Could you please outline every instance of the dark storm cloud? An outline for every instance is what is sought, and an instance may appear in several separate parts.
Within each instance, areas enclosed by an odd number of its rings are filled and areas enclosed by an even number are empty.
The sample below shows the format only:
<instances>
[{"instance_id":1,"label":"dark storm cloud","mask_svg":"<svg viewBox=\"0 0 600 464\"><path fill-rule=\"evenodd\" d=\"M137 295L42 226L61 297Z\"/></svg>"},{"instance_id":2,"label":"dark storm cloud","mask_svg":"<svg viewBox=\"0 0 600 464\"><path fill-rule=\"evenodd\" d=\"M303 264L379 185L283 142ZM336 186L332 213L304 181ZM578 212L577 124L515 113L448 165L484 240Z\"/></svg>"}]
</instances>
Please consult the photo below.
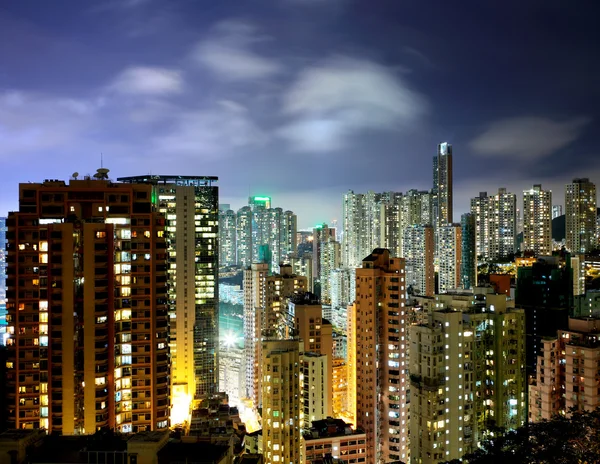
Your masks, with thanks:
<instances>
[{"instance_id":1,"label":"dark storm cloud","mask_svg":"<svg viewBox=\"0 0 600 464\"><path fill-rule=\"evenodd\" d=\"M402 190L431 187L431 160L438 142L446 140L454 144L456 212L467 210L468 200L482 188L493 191L502 185L519 192L540 181L557 190L573 176L585 174L600 182L596 144L600 69L596 55L598 31L591 1L576 4L504 2L409 2L350 0L273 0L208 2L147 0L86 3L63 0L46 4L31 0L6 4L0 12L0 158L0 212L16 208L17 182L66 177L73 171L94 171L102 152L115 177L145 173L190 173L219 176L223 201L241 207L249 193L273 195L275 204L298 212L301 226L327 220L339 214L342 194L348 190Z\"/></svg>"}]
</instances>

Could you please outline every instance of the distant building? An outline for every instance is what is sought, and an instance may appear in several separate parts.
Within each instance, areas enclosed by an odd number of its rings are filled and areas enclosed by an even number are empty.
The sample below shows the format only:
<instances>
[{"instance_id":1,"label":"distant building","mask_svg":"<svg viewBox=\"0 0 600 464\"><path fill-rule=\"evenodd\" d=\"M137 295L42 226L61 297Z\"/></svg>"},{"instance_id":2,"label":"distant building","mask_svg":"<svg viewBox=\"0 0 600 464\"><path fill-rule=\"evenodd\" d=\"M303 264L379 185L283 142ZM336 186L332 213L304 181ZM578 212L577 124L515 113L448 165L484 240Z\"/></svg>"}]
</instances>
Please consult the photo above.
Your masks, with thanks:
<instances>
[{"instance_id":1,"label":"distant building","mask_svg":"<svg viewBox=\"0 0 600 464\"><path fill-rule=\"evenodd\" d=\"M262 378L261 351L261 338L266 337L273 337L286 338L291 335L291 331L294 327L294 316L288 312L287 299L297 293L302 293L306 291L306 278L293 274L291 266L287 265L279 267L281 274L269 274L267 263L255 263L250 268L244 271L244 345L246 357L246 394L253 402L254 408L259 408L262 402L260 397L261 393L260 382Z\"/></svg>"},{"instance_id":2,"label":"distant building","mask_svg":"<svg viewBox=\"0 0 600 464\"><path fill-rule=\"evenodd\" d=\"M310 427L313 421L320 420L328 417L332 411L333 403L331 378L333 378L333 371L331 359L327 355L305 351L300 358L300 379L302 392L300 401L304 416L304 427Z\"/></svg>"},{"instance_id":3,"label":"distant building","mask_svg":"<svg viewBox=\"0 0 600 464\"><path fill-rule=\"evenodd\" d=\"M6 218L0 217L0 345L5 345L6 327L6 229Z\"/></svg>"},{"instance_id":4,"label":"distant building","mask_svg":"<svg viewBox=\"0 0 600 464\"><path fill-rule=\"evenodd\" d=\"M516 234L517 219L516 195L507 192L505 188L499 188L497 195L487 196L487 192L481 192L479 196L471 200L471 212L475 217L476 242L478 261L495 261L512 257L517 250L516 246L517 232Z\"/></svg>"},{"instance_id":5,"label":"distant building","mask_svg":"<svg viewBox=\"0 0 600 464\"><path fill-rule=\"evenodd\" d=\"M461 266L461 277L460 286L467 290L477 286L477 261L476 238L476 228L475 215L472 213L466 213L461 216L462 240L461 253L462 251Z\"/></svg>"},{"instance_id":6,"label":"distant building","mask_svg":"<svg viewBox=\"0 0 600 464\"><path fill-rule=\"evenodd\" d=\"M597 248L596 231L597 205L596 186L586 178L573 179L572 183L566 185L565 190L566 232L566 249L574 253L586 253Z\"/></svg>"},{"instance_id":7,"label":"distant building","mask_svg":"<svg viewBox=\"0 0 600 464\"><path fill-rule=\"evenodd\" d=\"M548 190L542 190L541 185L536 183L532 189L523 191L523 250L532 252L537 256L552 255L552 221L551 217L552 197L552 192Z\"/></svg>"},{"instance_id":8,"label":"distant building","mask_svg":"<svg viewBox=\"0 0 600 464\"><path fill-rule=\"evenodd\" d=\"M552 208L552 219L554 219L563 215L563 205L553 205Z\"/></svg>"},{"instance_id":9,"label":"distant building","mask_svg":"<svg viewBox=\"0 0 600 464\"><path fill-rule=\"evenodd\" d=\"M438 226L437 235L438 242L437 246L439 262L439 270L438 274L439 280L439 293L444 293L450 290L456 289L461 286L462 250L463 241L462 240L462 229L460 224L447 224Z\"/></svg>"},{"instance_id":10,"label":"distant building","mask_svg":"<svg viewBox=\"0 0 600 464\"><path fill-rule=\"evenodd\" d=\"M452 157L452 145L445 142L438 145L437 154L433 159L433 181L434 207L434 218L433 222L436 228L453 222L453 180Z\"/></svg>"},{"instance_id":11,"label":"distant building","mask_svg":"<svg viewBox=\"0 0 600 464\"><path fill-rule=\"evenodd\" d=\"M403 255L406 265L406 283L407 289L411 290L413 294L433 296L435 289L434 250L434 228L429 225L413 225L408 227L404 230L403 245Z\"/></svg>"},{"instance_id":12,"label":"distant building","mask_svg":"<svg viewBox=\"0 0 600 464\"><path fill-rule=\"evenodd\" d=\"M236 213L232 210L219 210L219 266L233 266L237 264L236 251L237 253L236 238Z\"/></svg>"}]
</instances>

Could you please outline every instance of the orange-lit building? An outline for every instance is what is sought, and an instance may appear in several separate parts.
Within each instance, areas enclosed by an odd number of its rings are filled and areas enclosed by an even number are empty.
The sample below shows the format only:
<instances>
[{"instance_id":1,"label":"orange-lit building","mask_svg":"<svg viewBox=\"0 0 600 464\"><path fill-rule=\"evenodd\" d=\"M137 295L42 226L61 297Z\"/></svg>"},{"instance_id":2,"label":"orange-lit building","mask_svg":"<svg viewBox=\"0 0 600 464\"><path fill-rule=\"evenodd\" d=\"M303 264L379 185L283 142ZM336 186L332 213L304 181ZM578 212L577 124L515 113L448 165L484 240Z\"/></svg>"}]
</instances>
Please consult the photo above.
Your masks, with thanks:
<instances>
[{"instance_id":1,"label":"orange-lit building","mask_svg":"<svg viewBox=\"0 0 600 464\"><path fill-rule=\"evenodd\" d=\"M167 429L169 413L169 373L166 271L166 246L164 236L164 218L152 210L152 186L119 184L108 181L107 170L102 169L93 178L65 181L54 180L20 185L19 211L10 213L8 220L8 267L7 318L9 426L13 428L42 428L57 434L92 434L104 426L123 432Z\"/></svg>"},{"instance_id":2,"label":"orange-lit building","mask_svg":"<svg viewBox=\"0 0 600 464\"><path fill-rule=\"evenodd\" d=\"M408 461L409 453L408 439L409 415L406 399L408 386L406 371L408 367L406 355L407 341L405 307L405 259L390 256L387 249L378 248L363 260L362 268L356 268L356 291L355 312L352 316L355 335L355 383L356 397L356 425L367 433L367 464L373 464L381 462Z\"/></svg>"},{"instance_id":3,"label":"orange-lit building","mask_svg":"<svg viewBox=\"0 0 600 464\"><path fill-rule=\"evenodd\" d=\"M334 419L330 417L323 420L313 422L311 429L303 434L302 454L304 457L304 464L315 464L325 462L324 460L327 456L340 460L345 463L362 463L366 462L366 434L361 430L353 430L350 425L346 423L341 419Z\"/></svg>"}]
</instances>

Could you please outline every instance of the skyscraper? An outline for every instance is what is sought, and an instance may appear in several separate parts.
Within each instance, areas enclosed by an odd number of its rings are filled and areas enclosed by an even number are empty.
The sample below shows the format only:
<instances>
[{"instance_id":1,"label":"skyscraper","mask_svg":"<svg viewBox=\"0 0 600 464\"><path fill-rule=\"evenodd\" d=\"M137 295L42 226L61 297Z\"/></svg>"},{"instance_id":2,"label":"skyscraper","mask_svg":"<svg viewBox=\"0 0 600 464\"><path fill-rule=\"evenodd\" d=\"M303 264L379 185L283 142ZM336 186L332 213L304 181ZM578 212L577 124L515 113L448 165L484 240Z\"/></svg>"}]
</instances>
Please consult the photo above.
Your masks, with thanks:
<instances>
[{"instance_id":1,"label":"skyscraper","mask_svg":"<svg viewBox=\"0 0 600 464\"><path fill-rule=\"evenodd\" d=\"M475 229L475 244L477 261L487 261L489 257L489 204L489 198L486 192L480 192L478 197L472 198L470 203L471 209L471 213L474 217Z\"/></svg>"},{"instance_id":2,"label":"skyscraper","mask_svg":"<svg viewBox=\"0 0 600 464\"><path fill-rule=\"evenodd\" d=\"M263 400L262 415L263 453L265 464L300 463L301 433L303 426L303 414L300 408L301 403L300 366L300 341L296 339L277 340L268 338L262 341L261 356L262 373L261 378L262 396Z\"/></svg>"},{"instance_id":3,"label":"skyscraper","mask_svg":"<svg viewBox=\"0 0 600 464\"><path fill-rule=\"evenodd\" d=\"M516 252L516 230L517 222L516 195L507 192L505 188L500 188L495 196L487 196L487 192L481 192L479 197L471 199L471 212L475 217L476 242L478 261L495 261L508 258Z\"/></svg>"},{"instance_id":4,"label":"skyscraper","mask_svg":"<svg viewBox=\"0 0 600 464\"><path fill-rule=\"evenodd\" d=\"M391 257L387 249L376 249L362 261L362 268L356 269L356 294L355 309L349 313L353 347L349 339L348 350L355 349L355 353L349 353L349 363L355 363L355 370L348 373L355 378L348 380L356 394L356 425L367 433L367 464L373 464L381 462L408 461L409 454L408 441L408 412L406 400L407 388L406 372L407 368L406 349L404 259Z\"/></svg>"},{"instance_id":5,"label":"skyscraper","mask_svg":"<svg viewBox=\"0 0 600 464\"><path fill-rule=\"evenodd\" d=\"M269 274L268 263L256 263L244 271L244 331L246 358L246 389L248 397L253 401L254 408L258 409L262 403L260 383L262 376L262 367L260 363L262 356L260 350L262 346L261 342L262 338L277 339L286 339L291 336L294 326L294 315L290 313L287 304L289 298L298 293L306 292L306 277L294 275L291 266L285 265L280 267L280 274Z\"/></svg>"},{"instance_id":6,"label":"skyscraper","mask_svg":"<svg viewBox=\"0 0 600 464\"><path fill-rule=\"evenodd\" d=\"M332 327L331 322L323 318L323 308L315 296L309 293L299 293L291 298L289 304L290 314L293 314L295 320L294 327L294 335L300 338L303 343L305 353L314 353L325 356L328 368L326 372L326 376L327 390L323 391L324 401L327 405L326 415L331 416L333 403L332 399L333 377L333 350ZM313 359L313 362L323 362Z\"/></svg>"},{"instance_id":7,"label":"skyscraper","mask_svg":"<svg viewBox=\"0 0 600 464\"><path fill-rule=\"evenodd\" d=\"M425 464L460 459L464 454L474 451L492 424L508 430L521 427L527 419L526 409L525 340L524 312L515 308L505 295L474 295L457 296L448 294L439 296L427 323L410 327L410 373L411 393L410 436L411 461Z\"/></svg>"},{"instance_id":8,"label":"skyscraper","mask_svg":"<svg viewBox=\"0 0 600 464\"><path fill-rule=\"evenodd\" d=\"M489 260L495 260L508 258L516 252L516 195L507 192L505 188L500 188L497 194L489 198L489 210L488 223L489 231L488 235L489 239Z\"/></svg>"},{"instance_id":9,"label":"skyscraper","mask_svg":"<svg viewBox=\"0 0 600 464\"><path fill-rule=\"evenodd\" d=\"M532 189L523 191L523 240L524 250L533 252L536 256L547 255L552 255L552 192L547 190L542 190L541 185L536 183Z\"/></svg>"},{"instance_id":10,"label":"skyscraper","mask_svg":"<svg viewBox=\"0 0 600 464\"><path fill-rule=\"evenodd\" d=\"M93 177L67 182L55 180L19 185L19 211L10 213L7 222L9 251L7 292L9 424L12 428L45 428L50 434L91 434L106 426L123 433L167 429L169 421L169 371L167 273L167 246L164 217L153 209L152 186L119 184L108 181L108 169L102 169Z\"/></svg>"},{"instance_id":11,"label":"skyscraper","mask_svg":"<svg viewBox=\"0 0 600 464\"><path fill-rule=\"evenodd\" d=\"M433 160L433 179L434 209L434 220L433 224L437 227L447 224L452 223L453 219L453 180L452 157L452 145L445 142L438 144L437 153Z\"/></svg>"},{"instance_id":12,"label":"skyscraper","mask_svg":"<svg viewBox=\"0 0 600 464\"><path fill-rule=\"evenodd\" d=\"M388 194L381 194L370 191L364 194L356 194L351 190L344 196L343 205L343 226L342 249L342 264L347 267L356 267L360 265L362 258L381 245L382 235L381 230L385 225L386 220L382 221L382 206Z\"/></svg>"},{"instance_id":13,"label":"skyscraper","mask_svg":"<svg viewBox=\"0 0 600 464\"><path fill-rule=\"evenodd\" d=\"M6 331L6 218L0 216L0 345L4 345L4 339Z\"/></svg>"},{"instance_id":14,"label":"skyscraper","mask_svg":"<svg viewBox=\"0 0 600 464\"><path fill-rule=\"evenodd\" d=\"M341 248L340 243L331 238L321 244L320 267L320 274L319 279L321 287L321 299L326 304L331 304L331 299L332 281L331 277L334 270L340 267Z\"/></svg>"},{"instance_id":15,"label":"skyscraper","mask_svg":"<svg viewBox=\"0 0 600 464\"><path fill-rule=\"evenodd\" d=\"M122 182L134 184L149 184L153 186L152 199L156 208L166 217L166 236L169 265L168 273L169 295L170 346L173 365L171 375L174 393L172 397L173 406L176 411L187 401L194 397L218 392L218 276L219 259L218 254L219 222L217 177L201 176L168 176L154 175L119 178Z\"/></svg>"},{"instance_id":16,"label":"skyscraper","mask_svg":"<svg viewBox=\"0 0 600 464\"><path fill-rule=\"evenodd\" d=\"M251 208L249 206L245 206L236 212L236 253L237 265L244 268L249 267L252 263L253 250L252 235L252 226L253 216Z\"/></svg>"},{"instance_id":17,"label":"skyscraper","mask_svg":"<svg viewBox=\"0 0 600 464\"><path fill-rule=\"evenodd\" d=\"M597 207L596 186L586 178L573 179L572 183L566 185L565 190L566 234L566 249L574 253L587 253L598 246L596 239L596 229Z\"/></svg>"},{"instance_id":18,"label":"skyscraper","mask_svg":"<svg viewBox=\"0 0 600 464\"><path fill-rule=\"evenodd\" d=\"M236 259L236 253L237 249L236 242L236 215L233 210L227 209L229 210L219 210L219 266L233 266L237 264Z\"/></svg>"},{"instance_id":19,"label":"skyscraper","mask_svg":"<svg viewBox=\"0 0 600 464\"><path fill-rule=\"evenodd\" d=\"M406 286L413 294L425 296L433 296L435 289L434 248L434 230L432 226L428 225L413 225L408 227L404 230L403 247L403 253L402 255L405 260L406 270Z\"/></svg>"},{"instance_id":20,"label":"skyscraper","mask_svg":"<svg viewBox=\"0 0 600 464\"><path fill-rule=\"evenodd\" d=\"M462 240L462 245L461 249L462 253L461 264L461 279L460 286L465 289L470 289L476 286L477 282L477 263L476 240L476 230L475 215L472 213L466 213L461 216Z\"/></svg>"},{"instance_id":21,"label":"skyscraper","mask_svg":"<svg viewBox=\"0 0 600 464\"><path fill-rule=\"evenodd\" d=\"M439 226L438 231L438 244L439 270L439 293L444 293L450 290L459 288L461 284L461 266L463 254L462 251L462 230L460 224L448 224Z\"/></svg>"}]
</instances>

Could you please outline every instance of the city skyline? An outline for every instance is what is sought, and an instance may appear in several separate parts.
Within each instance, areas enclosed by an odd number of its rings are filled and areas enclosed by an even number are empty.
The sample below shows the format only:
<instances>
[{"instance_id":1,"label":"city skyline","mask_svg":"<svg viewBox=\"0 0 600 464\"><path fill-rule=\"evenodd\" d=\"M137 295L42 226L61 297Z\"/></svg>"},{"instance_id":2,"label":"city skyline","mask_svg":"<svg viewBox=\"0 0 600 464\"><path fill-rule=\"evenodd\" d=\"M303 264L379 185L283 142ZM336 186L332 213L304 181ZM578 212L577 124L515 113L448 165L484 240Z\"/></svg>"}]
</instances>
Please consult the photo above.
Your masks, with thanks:
<instances>
[{"instance_id":1,"label":"city skyline","mask_svg":"<svg viewBox=\"0 0 600 464\"><path fill-rule=\"evenodd\" d=\"M551 5L537 6L503 2L502 6L473 4L461 9L435 1L432 8L382 1L375 10L364 1L262 0L246 5L224 1L210 9L185 1L132 0L91 5L62 0L60 8L26 1L2 6L0 20L4 47L0 47L0 135L3 151L0 179L0 216L17 209L17 183L53 178L67 179L72 172L93 173L103 160L114 177L163 172L219 176L222 202L239 209L250 195L270 195L276 204L297 213L299 229L341 218L341 197L345 192L430 190L431 157L436 155L436 145L447 140L454 148L454 221L469 209L469 200L481 191L493 192L502 187L517 194L540 182L560 205L563 201L565 183L582 176L598 184L600 173L594 162L598 91L595 86L600 70L593 53L598 34L590 8ZM376 177L364 173L383 164ZM288 182L291 173L298 182Z\"/></svg>"}]
</instances>

